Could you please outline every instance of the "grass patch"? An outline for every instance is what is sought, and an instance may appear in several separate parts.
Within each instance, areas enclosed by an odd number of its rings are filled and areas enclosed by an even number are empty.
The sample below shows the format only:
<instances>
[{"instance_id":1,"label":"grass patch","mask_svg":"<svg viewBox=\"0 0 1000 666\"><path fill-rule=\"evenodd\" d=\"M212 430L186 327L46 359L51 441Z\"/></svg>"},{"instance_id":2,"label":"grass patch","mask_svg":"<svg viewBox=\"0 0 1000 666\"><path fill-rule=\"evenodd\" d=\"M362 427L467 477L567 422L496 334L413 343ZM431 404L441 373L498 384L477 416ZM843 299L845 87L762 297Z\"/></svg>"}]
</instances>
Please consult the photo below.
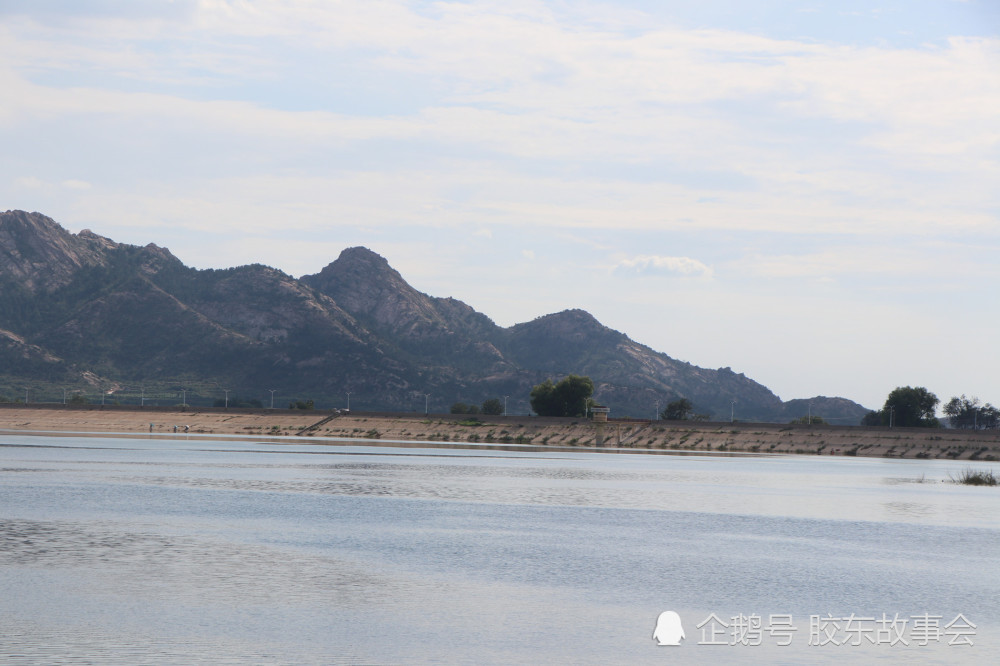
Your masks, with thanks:
<instances>
[{"instance_id":1,"label":"grass patch","mask_svg":"<svg viewBox=\"0 0 1000 666\"><path fill-rule=\"evenodd\" d=\"M966 468L956 477L952 477L949 473L949 478L952 482L965 485L988 486L995 486L1000 485L1000 478L990 470L974 470L970 468Z\"/></svg>"}]
</instances>

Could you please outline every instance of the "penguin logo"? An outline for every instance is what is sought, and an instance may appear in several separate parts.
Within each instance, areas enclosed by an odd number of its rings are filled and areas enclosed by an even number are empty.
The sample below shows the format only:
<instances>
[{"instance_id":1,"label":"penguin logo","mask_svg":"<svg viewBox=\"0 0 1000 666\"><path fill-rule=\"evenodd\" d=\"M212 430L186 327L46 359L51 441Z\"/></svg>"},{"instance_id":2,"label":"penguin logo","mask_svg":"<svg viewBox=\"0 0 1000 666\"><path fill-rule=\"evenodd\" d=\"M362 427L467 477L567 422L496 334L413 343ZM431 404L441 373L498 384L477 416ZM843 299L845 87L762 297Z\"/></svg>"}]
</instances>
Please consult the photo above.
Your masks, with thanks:
<instances>
[{"instance_id":1,"label":"penguin logo","mask_svg":"<svg viewBox=\"0 0 1000 666\"><path fill-rule=\"evenodd\" d=\"M659 646L679 646L681 641L685 638L684 632L679 615L673 611L664 611L658 617L655 629L652 636Z\"/></svg>"}]
</instances>

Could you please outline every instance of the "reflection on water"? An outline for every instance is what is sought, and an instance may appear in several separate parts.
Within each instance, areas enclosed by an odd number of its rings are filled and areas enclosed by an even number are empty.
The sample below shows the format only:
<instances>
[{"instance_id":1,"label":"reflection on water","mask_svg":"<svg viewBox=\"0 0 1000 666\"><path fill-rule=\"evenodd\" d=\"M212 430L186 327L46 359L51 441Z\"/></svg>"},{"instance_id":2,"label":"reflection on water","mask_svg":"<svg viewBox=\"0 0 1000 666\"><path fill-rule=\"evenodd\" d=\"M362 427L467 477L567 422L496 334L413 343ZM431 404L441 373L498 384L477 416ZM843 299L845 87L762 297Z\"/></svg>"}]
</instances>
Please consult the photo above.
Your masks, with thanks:
<instances>
[{"instance_id":1,"label":"reflection on water","mask_svg":"<svg viewBox=\"0 0 1000 666\"><path fill-rule=\"evenodd\" d=\"M197 441L0 436L0 663L385 663L416 662L691 663L858 662L983 663L1000 642L1000 570L996 546L1000 522L1000 490L943 484L956 465L942 462L791 457L625 456L543 449L436 448ZM883 614L941 614L943 624L961 613L977 624L975 646L809 646L810 615ZM793 646L699 646L696 624L710 615L791 614L798 632ZM679 648L659 648L651 638L656 617L664 610L677 611L687 627L687 642Z\"/></svg>"}]
</instances>

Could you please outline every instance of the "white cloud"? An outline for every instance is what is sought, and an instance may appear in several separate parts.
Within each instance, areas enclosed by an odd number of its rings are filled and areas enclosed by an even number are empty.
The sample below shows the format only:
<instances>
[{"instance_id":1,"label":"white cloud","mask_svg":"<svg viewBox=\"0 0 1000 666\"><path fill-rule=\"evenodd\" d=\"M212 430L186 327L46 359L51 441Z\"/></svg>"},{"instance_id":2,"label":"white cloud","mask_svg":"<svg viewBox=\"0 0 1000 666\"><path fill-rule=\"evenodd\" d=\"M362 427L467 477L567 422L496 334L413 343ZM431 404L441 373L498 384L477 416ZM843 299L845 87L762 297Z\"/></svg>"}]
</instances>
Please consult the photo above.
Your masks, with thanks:
<instances>
[{"instance_id":1,"label":"white cloud","mask_svg":"<svg viewBox=\"0 0 1000 666\"><path fill-rule=\"evenodd\" d=\"M0 23L0 142L0 195L10 206L40 210L77 229L85 226L125 242L165 244L199 268L263 260L295 274L316 271L345 244L399 248L394 266L442 292L460 279L463 292L489 299L482 307L510 322L567 306L566 294L604 304L608 269L617 274L686 276L694 297L688 319L696 322L702 290L718 288L747 308L746 346L773 357L773 325L753 317L795 287L825 288L847 313L865 293L907 285L926 294L963 279L985 303L1000 247L1000 115L1000 38L939 35L916 47L858 46L856 39L777 39L729 24L689 31L658 16L622 10L619 4L483 0L447 3L370 0L193 0L134 11L122 3L93 2L73 11L45 13L24 1ZM632 280L630 292L654 300L656 280ZM524 268L495 285L490 279L517 262ZM719 320L718 354L726 353L726 323ZM945 298L920 304L924 311L950 307ZM205 243L206 232L243 242ZM511 289L532 297L510 300ZM420 241L419 254L402 248Z\"/></svg>"},{"instance_id":2,"label":"white cloud","mask_svg":"<svg viewBox=\"0 0 1000 666\"><path fill-rule=\"evenodd\" d=\"M40 178L30 177L19 177L14 180L14 187L20 189L38 189L44 186L44 182Z\"/></svg>"},{"instance_id":3,"label":"white cloud","mask_svg":"<svg viewBox=\"0 0 1000 666\"><path fill-rule=\"evenodd\" d=\"M630 259L623 259L615 265L614 270L621 273L650 274L676 274L684 276L694 276L711 277L713 272L711 268L698 260L687 257L640 255Z\"/></svg>"},{"instance_id":4,"label":"white cloud","mask_svg":"<svg viewBox=\"0 0 1000 666\"><path fill-rule=\"evenodd\" d=\"M901 248L893 237L887 236L859 245L849 245L826 248L819 251L794 254L758 254L747 256L726 266L727 273L746 277L785 280L805 279L832 282L860 282L874 285L886 279L897 281L900 289L917 290L925 293L936 285L943 290L949 290L960 284L970 284L1000 276L1000 268L981 265L975 258L975 242L949 243L933 242L917 245L909 243ZM990 254L988 247L979 247L981 253Z\"/></svg>"}]
</instances>

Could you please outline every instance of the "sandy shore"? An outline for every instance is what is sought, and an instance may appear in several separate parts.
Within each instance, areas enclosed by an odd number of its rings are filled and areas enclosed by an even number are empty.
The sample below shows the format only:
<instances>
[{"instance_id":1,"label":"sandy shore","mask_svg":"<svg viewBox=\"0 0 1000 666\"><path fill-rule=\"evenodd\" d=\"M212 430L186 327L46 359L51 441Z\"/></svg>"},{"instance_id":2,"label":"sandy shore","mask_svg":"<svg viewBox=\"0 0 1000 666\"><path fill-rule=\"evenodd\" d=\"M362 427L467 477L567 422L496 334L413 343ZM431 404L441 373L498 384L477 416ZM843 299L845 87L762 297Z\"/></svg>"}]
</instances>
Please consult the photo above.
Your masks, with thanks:
<instances>
[{"instance_id":1,"label":"sandy shore","mask_svg":"<svg viewBox=\"0 0 1000 666\"><path fill-rule=\"evenodd\" d=\"M366 414L334 415L323 412L291 410L265 410L133 409L62 406L23 406L1 405L0 410L0 431L133 433L275 436L300 435L321 443L324 438L346 438L415 441L502 443L584 447L594 447L597 431L594 424L584 419L556 419L532 417L476 417L475 421L453 415L391 414ZM811 454L1000 461L1000 431L963 431L940 429L899 429L735 423L657 422L609 422L604 429L604 446L639 449Z\"/></svg>"}]
</instances>

